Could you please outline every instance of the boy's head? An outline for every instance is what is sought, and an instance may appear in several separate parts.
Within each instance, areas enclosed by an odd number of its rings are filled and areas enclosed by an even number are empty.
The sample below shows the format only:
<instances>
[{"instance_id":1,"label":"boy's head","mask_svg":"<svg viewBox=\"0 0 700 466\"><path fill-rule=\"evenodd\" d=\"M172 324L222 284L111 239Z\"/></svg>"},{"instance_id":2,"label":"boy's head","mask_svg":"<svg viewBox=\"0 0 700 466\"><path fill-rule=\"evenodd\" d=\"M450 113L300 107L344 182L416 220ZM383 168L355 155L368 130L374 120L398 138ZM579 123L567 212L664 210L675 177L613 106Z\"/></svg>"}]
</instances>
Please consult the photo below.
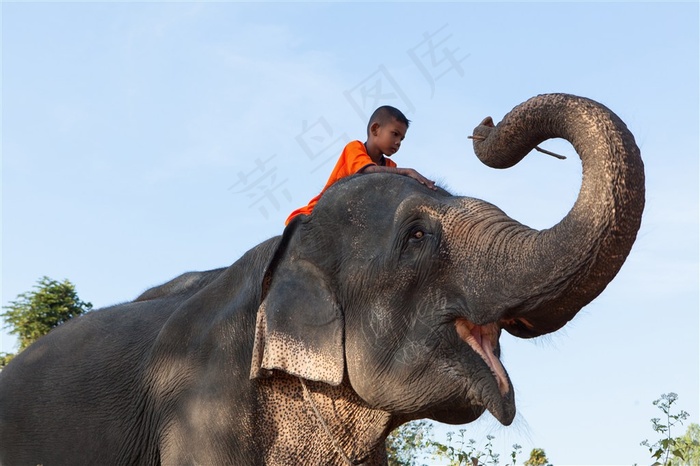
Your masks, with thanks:
<instances>
[{"instance_id":1,"label":"boy's head","mask_svg":"<svg viewBox=\"0 0 700 466\"><path fill-rule=\"evenodd\" d=\"M382 126L394 120L405 125L407 130L410 124L410 122L402 112L396 108L391 106L385 105L376 109L371 116L367 127L368 137L373 123L377 123Z\"/></svg>"},{"instance_id":2,"label":"boy's head","mask_svg":"<svg viewBox=\"0 0 700 466\"><path fill-rule=\"evenodd\" d=\"M401 142L404 138L410 122L400 110L390 106L383 106L376 109L370 118L367 129L369 146L376 149L384 155L391 156L399 150Z\"/></svg>"}]
</instances>

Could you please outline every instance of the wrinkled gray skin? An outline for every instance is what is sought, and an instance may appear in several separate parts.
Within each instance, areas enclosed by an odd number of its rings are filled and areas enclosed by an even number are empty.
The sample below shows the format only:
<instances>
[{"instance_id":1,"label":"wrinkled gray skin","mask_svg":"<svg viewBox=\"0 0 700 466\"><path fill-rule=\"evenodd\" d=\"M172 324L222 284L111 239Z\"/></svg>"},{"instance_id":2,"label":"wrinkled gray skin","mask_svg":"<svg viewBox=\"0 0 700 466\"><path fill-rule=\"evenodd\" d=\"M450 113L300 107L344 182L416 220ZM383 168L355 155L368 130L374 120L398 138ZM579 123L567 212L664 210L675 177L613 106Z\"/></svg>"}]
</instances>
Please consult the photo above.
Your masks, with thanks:
<instances>
[{"instance_id":1,"label":"wrinkled gray skin","mask_svg":"<svg viewBox=\"0 0 700 466\"><path fill-rule=\"evenodd\" d=\"M538 232L509 218L498 208L483 201L428 189L407 177L385 174L360 175L342 180L325 193L312 216L296 218L280 236L261 243L228 268L186 275L146 292L135 301L93 312L68 322L24 351L0 375L0 461L3 465L188 464L346 464L344 455L357 464L385 464L384 440L392 428L418 417L459 424L472 422L487 409L506 426L514 419L514 390L498 358L500 329L526 339L558 330L607 286L625 261L639 228L644 202L644 172L637 145L621 119L600 104L573 96L557 94L536 97L515 108L495 127L489 118L475 129L475 153L488 165L503 168L513 165L544 139L560 137L570 140L583 161L583 180L579 197L569 214L552 228Z\"/></svg>"}]
</instances>

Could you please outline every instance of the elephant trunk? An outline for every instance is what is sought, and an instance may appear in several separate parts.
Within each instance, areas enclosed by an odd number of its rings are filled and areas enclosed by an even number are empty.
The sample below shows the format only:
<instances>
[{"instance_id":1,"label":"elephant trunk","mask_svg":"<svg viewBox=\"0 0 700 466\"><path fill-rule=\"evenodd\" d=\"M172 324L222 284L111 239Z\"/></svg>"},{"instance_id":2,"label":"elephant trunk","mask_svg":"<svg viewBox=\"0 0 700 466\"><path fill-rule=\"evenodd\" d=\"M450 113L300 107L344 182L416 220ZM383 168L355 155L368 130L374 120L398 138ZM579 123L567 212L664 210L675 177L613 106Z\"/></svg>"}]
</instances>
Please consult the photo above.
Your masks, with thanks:
<instances>
[{"instance_id":1,"label":"elephant trunk","mask_svg":"<svg viewBox=\"0 0 700 466\"><path fill-rule=\"evenodd\" d=\"M494 168L507 168L517 163L538 144L549 138L563 138L571 143L582 160L583 178L579 195L572 210L554 227L541 231L533 230L500 214L499 220L486 222L493 236L480 255L488 272L485 277L475 278L481 281L481 291L476 298L478 304L486 306L496 315L505 329L516 336L528 338L555 331L571 320L580 309L600 294L617 273L628 255L640 226L644 202L644 168L634 138L620 118L601 104L587 99L565 94L549 94L535 97L516 107L495 128L489 117L474 130L474 151L482 162Z\"/></svg>"}]
</instances>

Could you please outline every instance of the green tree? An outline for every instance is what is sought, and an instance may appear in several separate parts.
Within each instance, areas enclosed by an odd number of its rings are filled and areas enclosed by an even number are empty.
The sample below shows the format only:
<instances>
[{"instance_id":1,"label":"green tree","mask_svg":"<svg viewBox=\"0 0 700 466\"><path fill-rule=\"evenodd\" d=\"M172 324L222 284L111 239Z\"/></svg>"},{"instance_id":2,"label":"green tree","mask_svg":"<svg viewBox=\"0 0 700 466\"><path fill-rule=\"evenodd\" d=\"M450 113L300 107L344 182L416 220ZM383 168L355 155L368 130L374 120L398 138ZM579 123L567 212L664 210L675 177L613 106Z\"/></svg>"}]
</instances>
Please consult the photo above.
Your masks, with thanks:
<instances>
[{"instance_id":1,"label":"green tree","mask_svg":"<svg viewBox=\"0 0 700 466\"><path fill-rule=\"evenodd\" d=\"M539 448L535 448L531 451L529 459L525 461L524 466L551 466L544 450Z\"/></svg>"},{"instance_id":2,"label":"green tree","mask_svg":"<svg viewBox=\"0 0 700 466\"><path fill-rule=\"evenodd\" d=\"M644 440L641 445L647 447L652 457L656 460L651 466L669 466L697 464L698 463L688 463L684 449L693 447L692 439L687 445L682 441L683 437L676 438L672 437L672 428L680 424L689 417L689 413L683 410L676 413L674 406L679 396L676 393L671 392L666 394L662 394L660 398L654 401L653 405L657 406L664 414L664 418L655 418L651 419L653 430L663 437L652 445L648 440Z\"/></svg>"},{"instance_id":3,"label":"green tree","mask_svg":"<svg viewBox=\"0 0 700 466\"><path fill-rule=\"evenodd\" d=\"M0 369L7 365L11 360L14 356L14 355L15 354L2 352L1 354L0 352Z\"/></svg>"},{"instance_id":4,"label":"green tree","mask_svg":"<svg viewBox=\"0 0 700 466\"><path fill-rule=\"evenodd\" d=\"M36 284L33 291L20 294L15 301L11 301L10 305L2 307L7 311L1 314L6 324L5 328L10 328L10 333L18 336L20 352L43 335L47 334L50 330L72 318L93 309L91 303L80 300L72 283L67 280L60 282L44 276ZM2 359L3 363L11 355L6 355Z\"/></svg>"},{"instance_id":5,"label":"green tree","mask_svg":"<svg viewBox=\"0 0 700 466\"><path fill-rule=\"evenodd\" d=\"M466 439L466 429L462 429L456 434L452 432L447 432L447 443L438 442L432 436L432 425L428 421L422 420L407 423L391 432L386 442L388 461L389 466L415 466L417 460L428 458L446 460L449 466L499 466L499 454L494 451L492 442L495 437L488 435L486 443L483 447L479 447L474 439ZM511 458L509 464L513 466L517 465L517 458L522 446L515 444L510 455Z\"/></svg>"},{"instance_id":6,"label":"green tree","mask_svg":"<svg viewBox=\"0 0 700 466\"><path fill-rule=\"evenodd\" d=\"M669 464L673 466L693 466L700 465L700 425L694 423L690 423L684 435L675 439L675 445L677 456L671 459Z\"/></svg>"},{"instance_id":7,"label":"green tree","mask_svg":"<svg viewBox=\"0 0 700 466\"><path fill-rule=\"evenodd\" d=\"M493 441L495 437L491 435L486 435L486 444L482 447L478 447L477 442L473 439L466 439L466 429L460 429L456 438L454 432L447 432L447 444L443 444L434 440L430 442L433 448L432 454L434 458L446 459L449 466L498 466L500 463L500 454L495 452L493 448ZM517 461L517 457L523 447L515 443L512 447L510 464L515 465Z\"/></svg>"},{"instance_id":8,"label":"green tree","mask_svg":"<svg viewBox=\"0 0 700 466\"><path fill-rule=\"evenodd\" d=\"M432 428L432 425L427 421L422 420L418 421L414 421L404 424L391 432L386 441L386 446L389 466L412 466L416 464L419 454L426 453Z\"/></svg>"},{"instance_id":9,"label":"green tree","mask_svg":"<svg viewBox=\"0 0 700 466\"><path fill-rule=\"evenodd\" d=\"M466 439L465 435L466 429L459 429L456 439L453 432L447 432L447 445L436 441L431 442L434 448L433 453L435 457L448 460L449 466L478 466L485 464L494 466L498 464L499 458L498 454L493 453L492 444L493 436L487 435L487 442L483 452L477 446L477 442L473 439Z\"/></svg>"}]
</instances>

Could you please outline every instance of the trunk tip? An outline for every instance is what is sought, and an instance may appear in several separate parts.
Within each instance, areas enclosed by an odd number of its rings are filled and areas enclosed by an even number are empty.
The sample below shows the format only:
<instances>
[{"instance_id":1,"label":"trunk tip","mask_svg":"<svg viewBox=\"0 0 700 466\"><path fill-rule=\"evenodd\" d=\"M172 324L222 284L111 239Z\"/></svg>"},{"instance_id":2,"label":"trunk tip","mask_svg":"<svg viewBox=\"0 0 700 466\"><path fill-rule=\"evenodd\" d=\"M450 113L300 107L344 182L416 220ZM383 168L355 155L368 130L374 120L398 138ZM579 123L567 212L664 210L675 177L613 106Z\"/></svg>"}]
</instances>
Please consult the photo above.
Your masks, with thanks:
<instances>
[{"instance_id":1,"label":"trunk tip","mask_svg":"<svg viewBox=\"0 0 700 466\"><path fill-rule=\"evenodd\" d=\"M489 117L484 118L480 124L480 126L495 127L492 117L488 116Z\"/></svg>"}]
</instances>

